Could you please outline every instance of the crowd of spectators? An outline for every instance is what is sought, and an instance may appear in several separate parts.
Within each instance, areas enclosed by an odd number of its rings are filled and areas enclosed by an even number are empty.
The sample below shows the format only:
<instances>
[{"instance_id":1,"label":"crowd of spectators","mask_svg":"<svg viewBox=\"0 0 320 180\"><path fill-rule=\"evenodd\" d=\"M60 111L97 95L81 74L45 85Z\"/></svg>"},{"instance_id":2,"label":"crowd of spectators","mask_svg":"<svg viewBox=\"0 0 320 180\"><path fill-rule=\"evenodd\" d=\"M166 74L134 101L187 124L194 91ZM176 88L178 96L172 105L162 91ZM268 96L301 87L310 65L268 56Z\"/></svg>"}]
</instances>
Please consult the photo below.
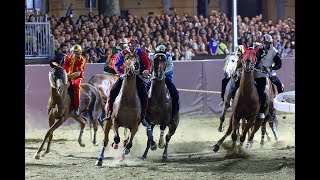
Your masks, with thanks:
<instances>
[{"instance_id":1,"label":"crowd of spectators","mask_svg":"<svg viewBox=\"0 0 320 180\"><path fill-rule=\"evenodd\" d=\"M184 60L191 60L193 56L202 54L215 56L223 54L226 48L231 52L232 38L232 21L223 13L212 10L206 19L203 15L191 16L187 14L180 15L176 13L138 17L130 14L126 19L116 15L112 16L96 15L92 13L77 16L75 11L69 8L65 17L58 18L54 16L48 18L54 38L54 46L56 53L62 50L62 46L66 46L68 52L73 45L78 44L82 46L83 52L89 63L102 63L109 60L112 47L119 46L120 38L134 36L138 37L140 43L140 47L149 52L153 52L157 44L161 42L166 42L169 53L171 52L175 61ZM238 15L237 19L238 23L238 44L245 44L250 47L255 41L259 42L264 34L269 33L273 38L273 44L279 52L282 57L290 57L295 56L295 21L289 18L275 22L262 20L262 16L258 15L250 19L247 17L242 18Z\"/></svg>"}]
</instances>

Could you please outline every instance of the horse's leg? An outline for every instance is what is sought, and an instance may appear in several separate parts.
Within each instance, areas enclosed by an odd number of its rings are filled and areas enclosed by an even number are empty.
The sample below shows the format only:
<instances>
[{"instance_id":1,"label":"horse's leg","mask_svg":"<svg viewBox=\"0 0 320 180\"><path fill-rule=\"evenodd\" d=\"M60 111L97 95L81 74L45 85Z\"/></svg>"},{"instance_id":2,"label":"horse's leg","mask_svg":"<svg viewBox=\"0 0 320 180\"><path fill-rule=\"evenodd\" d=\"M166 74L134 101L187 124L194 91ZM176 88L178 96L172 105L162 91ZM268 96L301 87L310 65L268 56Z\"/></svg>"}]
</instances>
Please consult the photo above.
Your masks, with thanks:
<instances>
[{"instance_id":1,"label":"horse's leg","mask_svg":"<svg viewBox=\"0 0 320 180\"><path fill-rule=\"evenodd\" d=\"M165 147L164 140L164 131L166 127L165 123L161 123L163 124L160 124L160 136L158 144L158 146L161 150L162 149Z\"/></svg>"},{"instance_id":2,"label":"horse's leg","mask_svg":"<svg viewBox=\"0 0 320 180\"><path fill-rule=\"evenodd\" d=\"M231 107L227 105L229 105L229 102L228 101L224 101L223 105L223 109L220 116L220 123L218 129L219 132L222 132L224 129L222 125L223 125L225 119L225 115L227 111L228 107Z\"/></svg>"},{"instance_id":3,"label":"horse's leg","mask_svg":"<svg viewBox=\"0 0 320 180\"><path fill-rule=\"evenodd\" d=\"M259 129L261 125L262 121L260 118L256 118L256 119L253 125L253 129L248 139L248 141L246 146L247 150L248 148L252 148L253 141L254 135Z\"/></svg>"},{"instance_id":4,"label":"horse's leg","mask_svg":"<svg viewBox=\"0 0 320 180\"><path fill-rule=\"evenodd\" d=\"M220 145L224 142L225 138L231 134L232 130L232 127L233 117L234 119L233 115L234 114L232 114L229 120L229 124L228 129L225 135L212 147L212 149L215 153L216 152L219 150Z\"/></svg>"},{"instance_id":5,"label":"horse's leg","mask_svg":"<svg viewBox=\"0 0 320 180\"><path fill-rule=\"evenodd\" d=\"M154 146L156 147L154 148L155 147L151 148L151 151L152 150L156 150L157 147L155 141L154 143L153 138L151 142L149 139L149 137L148 135L147 145L143 155L143 156L140 158L144 160L145 159L146 159L149 149L151 146L151 144ZM151 125L151 135L153 134L153 130L155 125ZM147 129L147 136L149 132L150 133L149 129L148 131L148 126Z\"/></svg>"},{"instance_id":6,"label":"horse's leg","mask_svg":"<svg viewBox=\"0 0 320 180\"><path fill-rule=\"evenodd\" d=\"M116 122L114 122L113 130L114 132L114 142L111 143L111 145L114 149L118 149L118 145L120 141L119 130L119 124ZM127 132L124 133L127 134Z\"/></svg>"},{"instance_id":7,"label":"horse's leg","mask_svg":"<svg viewBox=\"0 0 320 180\"><path fill-rule=\"evenodd\" d=\"M247 132L248 134L250 130L253 125L254 121L254 119L250 119L246 120L242 135L241 134L240 141L240 146L242 146L244 141L245 141L247 134Z\"/></svg>"},{"instance_id":8,"label":"horse's leg","mask_svg":"<svg viewBox=\"0 0 320 180\"><path fill-rule=\"evenodd\" d=\"M263 123L262 121L261 132L261 141L260 142L261 148L264 146L265 142L264 141L264 137L266 133L266 121L267 123L266 119Z\"/></svg>"},{"instance_id":9,"label":"horse's leg","mask_svg":"<svg viewBox=\"0 0 320 180\"><path fill-rule=\"evenodd\" d=\"M130 129L130 137L128 142L126 143L125 148L124 148L120 157L120 161L123 161L125 157L125 155L129 154L130 150L132 146L132 142L135 135L138 130L139 123L138 125L137 123L136 127Z\"/></svg>"},{"instance_id":10,"label":"horse's leg","mask_svg":"<svg viewBox=\"0 0 320 180\"><path fill-rule=\"evenodd\" d=\"M170 124L169 125L169 130L166 136L166 141L165 148L163 153L162 160L167 160L167 155L168 145L171 138L175 133L177 126L177 124L173 122Z\"/></svg>"},{"instance_id":11,"label":"horse's leg","mask_svg":"<svg viewBox=\"0 0 320 180\"><path fill-rule=\"evenodd\" d=\"M48 138L49 138L48 145L46 152L43 156L50 151L51 140L52 140L53 135L53 131L59 127L64 121L66 119L62 118L61 118L56 121L55 120L53 116L53 110L51 110L49 116L49 124L52 124L46 134L45 137L42 142L41 145L34 156L34 159L40 159L40 153L42 150L45 143Z\"/></svg>"},{"instance_id":12,"label":"horse's leg","mask_svg":"<svg viewBox=\"0 0 320 180\"><path fill-rule=\"evenodd\" d=\"M112 124L112 120L107 120L109 121L106 121L104 128L104 141L103 146L98 159L95 164L97 166L102 166L104 156L104 152L106 147L108 144L109 139L108 138L109 132L111 128Z\"/></svg>"},{"instance_id":13,"label":"horse's leg","mask_svg":"<svg viewBox=\"0 0 320 180\"><path fill-rule=\"evenodd\" d=\"M269 125L272 130L273 133L276 141L279 141L279 139L278 135L274 126L275 123L274 122L278 120L276 119L274 119L278 117L274 116L274 117L273 121L269 121Z\"/></svg>"},{"instance_id":14,"label":"horse's leg","mask_svg":"<svg viewBox=\"0 0 320 180\"><path fill-rule=\"evenodd\" d=\"M80 123L80 133L78 138L78 142L81 147L85 147L85 145L86 144L82 143L82 137L86 123L86 122L83 118L82 116L74 116L73 118Z\"/></svg>"},{"instance_id":15,"label":"horse's leg","mask_svg":"<svg viewBox=\"0 0 320 180\"><path fill-rule=\"evenodd\" d=\"M97 139L96 141L96 136L98 128L98 117L94 118L94 116L90 113L89 112L90 116L89 114L90 118L90 121L93 126L93 135L92 142L94 146L98 146ZM92 135L92 132L91 133Z\"/></svg>"}]
</instances>

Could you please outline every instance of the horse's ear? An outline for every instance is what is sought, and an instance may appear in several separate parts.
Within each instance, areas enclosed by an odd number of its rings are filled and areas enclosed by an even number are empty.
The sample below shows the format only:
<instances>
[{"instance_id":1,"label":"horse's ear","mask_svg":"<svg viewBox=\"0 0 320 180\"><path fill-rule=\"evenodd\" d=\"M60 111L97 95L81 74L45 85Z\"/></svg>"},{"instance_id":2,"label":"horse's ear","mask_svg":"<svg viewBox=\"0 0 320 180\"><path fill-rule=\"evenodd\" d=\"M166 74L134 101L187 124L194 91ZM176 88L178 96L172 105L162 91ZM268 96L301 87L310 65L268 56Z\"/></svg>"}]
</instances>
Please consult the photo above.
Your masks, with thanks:
<instances>
[{"instance_id":1,"label":"horse's ear","mask_svg":"<svg viewBox=\"0 0 320 180\"><path fill-rule=\"evenodd\" d=\"M245 53L248 49L245 43L243 46L244 48Z\"/></svg>"}]
</instances>

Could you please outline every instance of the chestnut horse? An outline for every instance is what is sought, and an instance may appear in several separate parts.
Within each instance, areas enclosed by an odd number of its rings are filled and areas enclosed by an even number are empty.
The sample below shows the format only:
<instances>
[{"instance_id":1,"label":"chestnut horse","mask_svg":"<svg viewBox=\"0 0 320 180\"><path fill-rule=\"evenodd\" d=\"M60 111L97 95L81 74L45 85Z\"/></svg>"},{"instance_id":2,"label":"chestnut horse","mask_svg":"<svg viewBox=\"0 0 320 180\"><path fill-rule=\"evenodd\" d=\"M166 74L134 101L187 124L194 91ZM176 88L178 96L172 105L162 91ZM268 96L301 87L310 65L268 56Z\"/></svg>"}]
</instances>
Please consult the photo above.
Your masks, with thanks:
<instances>
[{"instance_id":1,"label":"chestnut horse","mask_svg":"<svg viewBox=\"0 0 320 180\"><path fill-rule=\"evenodd\" d=\"M114 138L114 142L111 144L113 148L117 149L117 145L120 141L119 133L118 131L119 127L127 128L130 130L129 137L125 141L125 146L123 150L121 155L120 160L123 160L125 156L129 153L132 146L132 142L140 124L141 106L136 85L136 76L138 76L140 70L139 67L139 59L136 54L127 53L124 58L124 75L120 92L115 100L111 117L112 120L106 122L104 128L104 144L101 151L98 159L96 162L96 166L102 166L104 155L104 151L108 143L109 139L109 132L113 124L113 130L115 134ZM105 111L106 111L107 106L106 104Z\"/></svg>"},{"instance_id":2,"label":"chestnut horse","mask_svg":"<svg viewBox=\"0 0 320 180\"><path fill-rule=\"evenodd\" d=\"M226 87L225 92L224 99L222 111L220 117L220 123L218 129L218 131L222 132L224 130L223 126L224 118L225 120L225 115L227 110L230 106L231 93L231 89L234 88L236 79L239 78L239 72L241 73L242 70L241 61L238 61L238 59L229 57L231 58L227 58L224 67L224 74L226 78L230 78L230 79ZM273 83L272 86L274 88L268 88L270 83L271 82L269 78L267 78L268 83L266 89L269 89L270 91L265 93L270 94L268 101L269 100L267 105L268 107L270 103L270 109L267 111L265 120L262 125L261 133L262 131L261 141L260 143L263 147L264 143L264 137L266 134L269 141L271 138L266 128L266 124L268 121L269 126L271 129L273 133L275 139L277 142L279 138L275 128L278 122L277 116L276 115L276 111L273 107L273 100L277 94L277 89ZM240 59L244 56L240 56L239 59ZM243 122L244 124L245 126L245 122Z\"/></svg>"},{"instance_id":3,"label":"chestnut horse","mask_svg":"<svg viewBox=\"0 0 320 180\"><path fill-rule=\"evenodd\" d=\"M227 136L228 136L232 133L233 147L235 147L237 138L237 131L240 125L240 119L246 119L245 127L240 138L240 146L242 146L244 141L245 141L246 135L250 128L254 126L252 131L248 139L247 147L251 146L253 141L254 135L261 125L261 119L257 118L259 111L260 104L259 97L257 90L255 86L254 77L254 72L256 60L256 53L258 50L258 46L254 49L247 49L245 46L245 52L243 57L241 60L242 66L242 73L239 87L235 95L232 106L232 114L230 118L229 125L228 129L226 133L213 147L213 151L217 152L220 146L223 142Z\"/></svg>"},{"instance_id":4,"label":"chestnut horse","mask_svg":"<svg viewBox=\"0 0 320 180\"><path fill-rule=\"evenodd\" d=\"M93 76L93 77L87 82L97 88L100 91L102 99L103 107L107 104L107 99L109 95L111 89L117 80L118 78L119 77L115 74L107 73L101 73ZM104 118L106 114L106 113L103 108L103 113L99 120L100 125L103 127Z\"/></svg>"},{"instance_id":5,"label":"chestnut horse","mask_svg":"<svg viewBox=\"0 0 320 180\"><path fill-rule=\"evenodd\" d=\"M168 145L171 138L174 134L179 123L179 115L176 120L172 118L172 106L171 97L167 88L165 84L165 71L167 64L166 55L161 53L157 53L152 63L153 71L151 81L151 89L150 87L151 95L151 99L149 99L149 102L146 119L149 119L152 123L151 127L147 127L147 136L148 134L147 146L143 155L142 159L146 158L149 149L151 146L151 150L155 150L157 147L153 139L153 129L155 125L160 125L160 132L161 130L158 146L160 149L164 149L162 159L165 160L167 159L167 155ZM164 145L164 130L168 126L169 130L166 136L166 142Z\"/></svg>"},{"instance_id":6,"label":"chestnut horse","mask_svg":"<svg viewBox=\"0 0 320 180\"><path fill-rule=\"evenodd\" d=\"M40 159L40 154L47 139L49 138L46 151L44 152L42 156L50 152L50 148L51 142L53 135L54 130L58 128L67 118L71 117L81 124L81 128L79 136L78 141L81 147L84 147L85 145L82 141L82 136L83 132L86 122L82 115L78 116L74 115L73 96L73 89L70 85L70 83L67 79L67 73L61 68L54 68L49 72L50 92L50 97L48 101L48 106L49 126L50 128L47 132L39 148L34 157L36 159ZM103 109L101 96L97 88L91 85L86 83L82 83L80 90L80 108L81 112L86 112L87 116L86 119L90 120L90 125L93 124L94 132L92 142L94 145L98 145L96 142L96 134L98 126L98 119L101 115Z\"/></svg>"}]
</instances>

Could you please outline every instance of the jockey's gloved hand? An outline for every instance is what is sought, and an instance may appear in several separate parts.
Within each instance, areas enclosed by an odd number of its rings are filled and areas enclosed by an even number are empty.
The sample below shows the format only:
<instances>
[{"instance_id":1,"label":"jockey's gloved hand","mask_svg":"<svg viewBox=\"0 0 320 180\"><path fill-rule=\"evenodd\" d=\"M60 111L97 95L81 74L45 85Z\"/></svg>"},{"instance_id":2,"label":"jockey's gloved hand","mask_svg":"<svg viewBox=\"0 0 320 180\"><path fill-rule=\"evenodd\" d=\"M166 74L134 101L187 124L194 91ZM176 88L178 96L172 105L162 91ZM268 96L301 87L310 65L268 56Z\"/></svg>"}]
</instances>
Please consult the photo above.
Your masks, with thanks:
<instances>
[{"instance_id":1,"label":"jockey's gloved hand","mask_svg":"<svg viewBox=\"0 0 320 180\"><path fill-rule=\"evenodd\" d=\"M118 77L123 78L127 75L126 74L122 74Z\"/></svg>"}]
</instances>

